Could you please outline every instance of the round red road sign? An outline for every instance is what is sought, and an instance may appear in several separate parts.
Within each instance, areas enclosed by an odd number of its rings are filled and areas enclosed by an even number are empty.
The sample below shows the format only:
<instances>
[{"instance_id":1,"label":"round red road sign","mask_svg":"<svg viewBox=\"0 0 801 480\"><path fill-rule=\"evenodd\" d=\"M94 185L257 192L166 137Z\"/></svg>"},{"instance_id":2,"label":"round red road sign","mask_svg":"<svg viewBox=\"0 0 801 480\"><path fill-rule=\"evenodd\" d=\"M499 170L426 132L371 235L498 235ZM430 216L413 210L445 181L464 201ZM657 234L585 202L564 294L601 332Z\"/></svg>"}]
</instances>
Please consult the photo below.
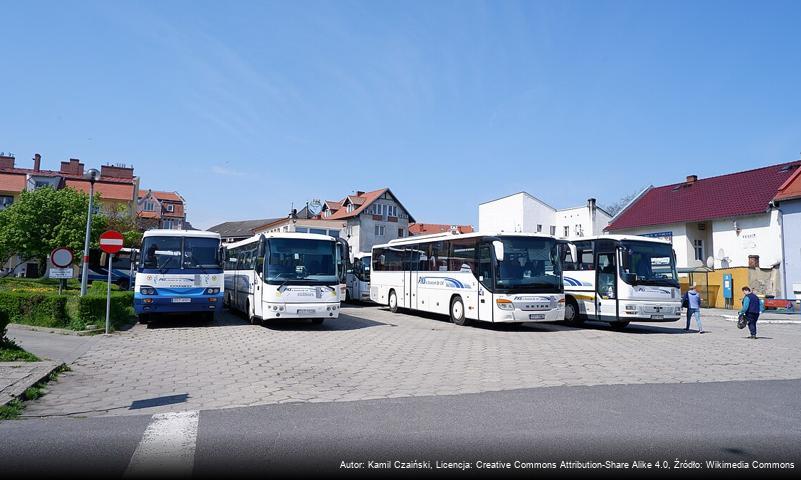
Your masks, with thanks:
<instances>
[{"instance_id":1,"label":"round red road sign","mask_svg":"<svg viewBox=\"0 0 801 480\"><path fill-rule=\"evenodd\" d=\"M113 254L119 252L123 247L124 240L122 234L116 231L111 230L103 233L99 238L100 249L106 253Z\"/></svg>"},{"instance_id":2,"label":"round red road sign","mask_svg":"<svg viewBox=\"0 0 801 480\"><path fill-rule=\"evenodd\" d=\"M65 268L69 267L72 263L74 258L73 252L68 248L63 247L55 249L51 252L50 257L52 264L56 267L61 268Z\"/></svg>"}]
</instances>

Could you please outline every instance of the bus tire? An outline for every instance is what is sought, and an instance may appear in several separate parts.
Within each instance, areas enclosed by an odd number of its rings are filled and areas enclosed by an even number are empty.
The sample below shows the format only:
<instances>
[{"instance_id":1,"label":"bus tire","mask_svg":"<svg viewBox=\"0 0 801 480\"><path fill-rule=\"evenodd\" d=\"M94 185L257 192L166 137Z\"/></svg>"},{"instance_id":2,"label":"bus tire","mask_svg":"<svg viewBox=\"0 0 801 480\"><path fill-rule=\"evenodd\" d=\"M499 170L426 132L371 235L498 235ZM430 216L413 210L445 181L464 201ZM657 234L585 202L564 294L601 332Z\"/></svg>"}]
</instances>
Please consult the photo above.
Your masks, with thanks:
<instances>
[{"instance_id":1,"label":"bus tire","mask_svg":"<svg viewBox=\"0 0 801 480\"><path fill-rule=\"evenodd\" d=\"M261 323L257 317L253 314L251 313L249 301L246 301L245 308L246 306L245 313L245 317L250 321L248 322L252 325L261 325Z\"/></svg>"},{"instance_id":2,"label":"bus tire","mask_svg":"<svg viewBox=\"0 0 801 480\"><path fill-rule=\"evenodd\" d=\"M345 303L351 303L352 301L352 299L350 293L349 294L350 290L346 288Z\"/></svg>"},{"instance_id":3,"label":"bus tire","mask_svg":"<svg viewBox=\"0 0 801 480\"><path fill-rule=\"evenodd\" d=\"M389 295L388 303L389 309L392 313L396 313L398 309L397 295L396 294L394 290L390 290Z\"/></svg>"},{"instance_id":4,"label":"bus tire","mask_svg":"<svg viewBox=\"0 0 801 480\"><path fill-rule=\"evenodd\" d=\"M621 330L628 326L630 322L628 321L613 321L615 322L610 322L610 327L613 329L617 330Z\"/></svg>"},{"instance_id":5,"label":"bus tire","mask_svg":"<svg viewBox=\"0 0 801 480\"><path fill-rule=\"evenodd\" d=\"M465 326L469 324L469 321L466 317L463 300L460 296L454 296L451 301L450 306L450 318L453 323L460 326Z\"/></svg>"},{"instance_id":6,"label":"bus tire","mask_svg":"<svg viewBox=\"0 0 801 480\"><path fill-rule=\"evenodd\" d=\"M584 319L581 314L576 300L571 297L566 299L565 308L565 321L572 324L578 325L583 323Z\"/></svg>"}]
</instances>

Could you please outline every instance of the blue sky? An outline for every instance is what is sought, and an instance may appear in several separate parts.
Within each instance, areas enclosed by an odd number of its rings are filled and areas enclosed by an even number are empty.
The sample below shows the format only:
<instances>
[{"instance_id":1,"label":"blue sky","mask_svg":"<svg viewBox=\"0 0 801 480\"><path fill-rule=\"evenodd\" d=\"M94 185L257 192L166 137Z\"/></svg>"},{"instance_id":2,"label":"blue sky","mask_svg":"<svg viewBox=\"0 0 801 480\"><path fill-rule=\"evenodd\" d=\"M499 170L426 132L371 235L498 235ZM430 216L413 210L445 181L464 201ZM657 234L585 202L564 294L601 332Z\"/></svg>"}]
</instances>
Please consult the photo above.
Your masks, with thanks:
<instances>
[{"instance_id":1,"label":"blue sky","mask_svg":"<svg viewBox=\"0 0 801 480\"><path fill-rule=\"evenodd\" d=\"M0 151L16 153L19 165L41 152L45 168L57 168L58 162L76 156L92 167L108 162L133 164L145 188L176 190L187 198L190 222L203 229L220 221L281 216L311 198L338 199L352 191L390 187L419 222L476 224L478 203L525 189L557 208L580 205L591 195L604 205L644 186L677 182L689 174L706 176L798 159L801 148L801 37L797 33L801 2L558 1L550 2L378 2L169 2L6 2L2 6Z\"/></svg>"}]
</instances>

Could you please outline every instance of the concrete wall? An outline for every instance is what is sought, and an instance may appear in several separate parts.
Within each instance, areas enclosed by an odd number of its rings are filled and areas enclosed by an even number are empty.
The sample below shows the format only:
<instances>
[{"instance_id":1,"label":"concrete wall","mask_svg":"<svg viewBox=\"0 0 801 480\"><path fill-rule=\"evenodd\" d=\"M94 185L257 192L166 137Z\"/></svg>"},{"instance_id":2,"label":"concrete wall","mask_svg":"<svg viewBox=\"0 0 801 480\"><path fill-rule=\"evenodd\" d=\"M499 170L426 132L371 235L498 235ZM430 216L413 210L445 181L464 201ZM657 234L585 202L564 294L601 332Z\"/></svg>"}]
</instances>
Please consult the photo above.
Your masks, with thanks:
<instances>
[{"instance_id":1,"label":"concrete wall","mask_svg":"<svg viewBox=\"0 0 801 480\"><path fill-rule=\"evenodd\" d=\"M513 232L524 231L524 208L523 208L525 193L520 193L506 197L479 205L479 231L492 232ZM537 219L533 216L529 221L537 222Z\"/></svg>"},{"instance_id":2,"label":"concrete wall","mask_svg":"<svg viewBox=\"0 0 801 480\"><path fill-rule=\"evenodd\" d=\"M774 210L769 213L755 216L738 217L730 219L716 220L712 222L714 254L717 268L748 266L748 255L758 255L760 259L760 266L766 268L780 264L782 256L780 241L780 226L778 218L778 211ZM728 262L717 259L722 250ZM738 234L736 227L740 229Z\"/></svg>"},{"instance_id":3,"label":"concrete wall","mask_svg":"<svg viewBox=\"0 0 801 480\"><path fill-rule=\"evenodd\" d=\"M784 249L783 259L784 289L783 297L793 299L801 299L801 294L795 294L794 291L801 291L801 199L796 200L781 202L780 207L782 212Z\"/></svg>"},{"instance_id":4,"label":"concrete wall","mask_svg":"<svg viewBox=\"0 0 801 480\"><path fill-rule=\"evenodd\" d=\"M601 233L612 218L596 208L595 223L591 218L589 207L585 205L579 207L557 210L532 196L522 192L513 195L479 205L479 232L522 232L551 234L551 227L555 227L555 236L565 236L564 227L569 227L568 237L588 236ZM540 225L542 230L537 230Z\"/></svg>"}]
</instances>

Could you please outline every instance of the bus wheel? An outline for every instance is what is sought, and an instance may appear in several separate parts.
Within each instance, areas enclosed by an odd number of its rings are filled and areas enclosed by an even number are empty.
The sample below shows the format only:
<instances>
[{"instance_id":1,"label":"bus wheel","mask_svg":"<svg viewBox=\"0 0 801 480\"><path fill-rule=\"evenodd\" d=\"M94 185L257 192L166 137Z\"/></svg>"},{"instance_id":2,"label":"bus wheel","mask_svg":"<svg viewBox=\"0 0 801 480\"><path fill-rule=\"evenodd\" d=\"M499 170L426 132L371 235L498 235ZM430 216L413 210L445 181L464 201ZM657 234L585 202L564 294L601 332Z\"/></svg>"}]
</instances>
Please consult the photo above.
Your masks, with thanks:
<instances>
[{"instance_id":1,"label":"bus wheel","mask_svg":"<svg viewBox=\"0 0 801 480\"><path fill-rule=\"evenodd\" d=\"M613 322L610 322L610 327L616 330L621 330L627 326L630 322L628 321L617 321Z\"/></svg>"},{"instance_id":2,"label":"bus wheel","mask_svg":"<svg viewBox=\"0 0 801 480\"><path fill-rule=\"evenodd\" d=\"M396 294L394 290L391 290L389 294L389 298L388 302L390 311L393 313L397 312L398 306L397 298Z\"/></svg>"},{"instance_id":3,"label":"bus wheel","mask_svg":"<svg viewBox=\"0 0 801 480\"><path fill-rule=\"evenodd\" d=\"M567 300L565 306L565 321L575 324L581 324L584 320L581 316L579 308L576 301L571 298Z\"/></svg>"},{"instance_id":4,"label":"bus wheel","mask_svg":"<svg viewBox=\"0 0 801 480\"><path fill-rule=\"evenodd\" d=\"M452 299L450 306L450 318L453 323L457 325L462 326L468 325L469 322L466 318L463 302L461 298L457 296Z\"/></svg>"},{"instance_id":5,"label":"bus wheel","mask_svg":"<svg viewBox=\"0 0 801 480\"><path fill-rule=\"evenodd\" d=\"M346 289L345 303L351 303L352 300L348 289Z\"/></svg>"}]
</instances>

